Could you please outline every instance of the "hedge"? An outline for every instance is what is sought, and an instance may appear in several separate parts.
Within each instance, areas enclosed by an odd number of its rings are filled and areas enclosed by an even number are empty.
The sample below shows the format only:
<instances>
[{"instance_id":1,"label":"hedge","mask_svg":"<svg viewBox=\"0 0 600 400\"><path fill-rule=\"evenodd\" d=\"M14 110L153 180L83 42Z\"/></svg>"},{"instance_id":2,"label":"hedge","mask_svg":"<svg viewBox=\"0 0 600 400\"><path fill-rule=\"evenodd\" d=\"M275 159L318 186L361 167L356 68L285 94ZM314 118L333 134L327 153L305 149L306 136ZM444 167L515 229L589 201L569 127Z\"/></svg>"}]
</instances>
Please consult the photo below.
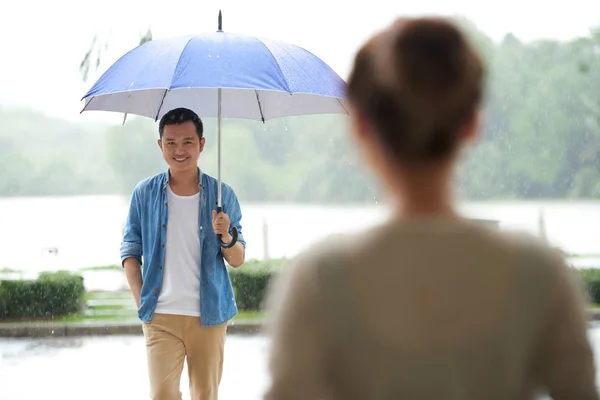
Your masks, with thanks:
<instances>
[{"instance_id":1,"label":"hedge","mask_svg":"<svg viewBox=\"0 0 600 400\"><path fill-rule=\"evenodd\" d=\"M589 301L595 304L600 304L600 269L591 268L587 269L581 269L578 271L582 279L585 288L589 296Z\"/></svg>"},{"instance_id":2,"label":"hedge","mask_svg":"<svg viewBox=\"0 0 600 400\"><path fill-rule=\"evenodd\" d=\"M239 310L248 311L257 311L262 309L269 285L273 276L278 270L285 263L285 259L274 259L265 261L253 260L249 260L239 269L230 268L229 271L237 305Z\"/></svg>"},{"instance_id":3,"label":"hedge","mask_svg":"<svg viewBox=\"0 0 600 400\"><path fill-rule=\"evenodd\" d=\"M26 280L12 280L0 281L0 320L8 320L59 317L78 312L83 308L85 291L82 277L65 271L55 273L43 273L36 281ZM258 311L263 309L265 298L274 275L285 265L286 259L275 259L270 261L249 260L239 269L229 268L230 275L238 308L243 311ZM592 303L600 305L600 269L577 269Z\"/></svg>"},{"instance_id":4,"label":"hedge","mask_svg":"<svg viewBox=\"0 0 600 400\"><path fill-rule=\"evenodd\" d=\"M262 310L269 285L274 275L285 263L285 259L275 259L277 260L264 261L252 260L246 262L240 269L234 269L230 268L230 273L232 284L234 288L235 298L239 309L245 311L255 311ZM589 301L595 304L600 304L600 269L591 268L575 270L582 278L583 285L589 296Z\"/></svg>"},{"instance_id":5,"label":"hedge","mask_svg":"<svg viewBox=\"0 0 600 400\"><path fill-rule=\"evenodd\" d=\"M0 281L0 320L12 320L59 317L80 311L84 303L85 288L82 277L66 271L60 271L53 273L41 273L37 280L8 280Z\"/></svg>"}]
</instances>

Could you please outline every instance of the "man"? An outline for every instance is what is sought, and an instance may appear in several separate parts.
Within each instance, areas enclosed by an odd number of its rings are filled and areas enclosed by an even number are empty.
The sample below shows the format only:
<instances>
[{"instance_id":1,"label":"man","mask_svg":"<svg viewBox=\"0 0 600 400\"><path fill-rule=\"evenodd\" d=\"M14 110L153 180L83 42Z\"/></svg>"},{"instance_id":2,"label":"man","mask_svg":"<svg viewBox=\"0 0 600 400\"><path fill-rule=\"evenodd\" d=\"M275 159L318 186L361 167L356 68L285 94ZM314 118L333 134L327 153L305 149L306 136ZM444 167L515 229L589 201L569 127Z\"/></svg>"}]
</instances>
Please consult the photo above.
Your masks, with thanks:
<instances>
[{"instance_id":1,"label":"man","mask_svg":"<svg viewBox=\"0 0 600 400\"><path fill-rule=\"evenodd\" d=\"M198 166L198 158L204 148L203 125L199 117L191 110L179 108L170 111L160 119L158 144L169 167L167 171L142 181L134 188L120 253L128 282L138 307L138 316L143 322L152 400L181 400L180 381L184 360L187 359L191 395L193 400L216 400L222 372L224 347L227 323L237 312L232 287L225 265L224 259L233 267L239 267L244 263L245 243L241 230L241 210L234 191L227 185L222 185L222 200L223 212L216 214L218 180L201 172ZM221 234L223 243L231 243L230 227L237 227L239 235L237 243L228 249L222 248L216 235Z\"/></svg>"}]
</instances>

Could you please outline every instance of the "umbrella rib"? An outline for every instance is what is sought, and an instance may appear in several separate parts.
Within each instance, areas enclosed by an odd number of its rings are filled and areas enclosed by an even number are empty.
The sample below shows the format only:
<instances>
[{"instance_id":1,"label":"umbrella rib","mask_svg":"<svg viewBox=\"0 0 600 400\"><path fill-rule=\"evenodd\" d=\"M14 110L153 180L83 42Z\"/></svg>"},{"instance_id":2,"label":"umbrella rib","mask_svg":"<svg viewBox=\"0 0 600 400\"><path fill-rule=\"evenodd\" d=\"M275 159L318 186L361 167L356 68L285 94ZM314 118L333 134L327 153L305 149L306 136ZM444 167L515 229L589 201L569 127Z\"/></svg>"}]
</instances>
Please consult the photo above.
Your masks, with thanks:
<instances>
[{"instance_id":1,"label":"umbrella rib","mask_svg":"<svg viewBox=\"0 0 600 400\"><path fill-rule=\"evenodd\" d=\"M170 89L165 89L164 93L161 100L160 105L157 111L157 113L155 117L155 122L157 122L158 118L158 117L160 114L160 112L164 103L164 100L169 90Z\"/></svg>"},{"instance_id":2,"label":"umbrella rib","mask_svg":"<svg viewBox=\"0 0 600 400\"><path fill-rule=\"evenodd\" d=\"M83 109L80 112L81 115L85 110L86 112L87 107L88 107L92 100L94 100L95 96L92 96L84 105Z\"/></svg>"},{"instance_id":3,"label":"umbrella rib","mask_svg":"<svg viewBox=\"0 0 600 400\"><path fill-rule=\"evenodd\" d=\"M259 94L257 90L255 90L256 97L260 114L262 122L265 123L265 120L262 108L261 102L259 96Z\"/></svg>"},{"instance_id":4,"label":"umbrella rib","mask_svg":"<svg viewBox=\"0 0 600 400\"><path fill-rule=\"evenodd\" d=\"M337 100L340 105L344 110L346 113L347 114L349 115L349 112L348 111L342 102L341 99L337 98Z\"/></svg>"}]
</instances>

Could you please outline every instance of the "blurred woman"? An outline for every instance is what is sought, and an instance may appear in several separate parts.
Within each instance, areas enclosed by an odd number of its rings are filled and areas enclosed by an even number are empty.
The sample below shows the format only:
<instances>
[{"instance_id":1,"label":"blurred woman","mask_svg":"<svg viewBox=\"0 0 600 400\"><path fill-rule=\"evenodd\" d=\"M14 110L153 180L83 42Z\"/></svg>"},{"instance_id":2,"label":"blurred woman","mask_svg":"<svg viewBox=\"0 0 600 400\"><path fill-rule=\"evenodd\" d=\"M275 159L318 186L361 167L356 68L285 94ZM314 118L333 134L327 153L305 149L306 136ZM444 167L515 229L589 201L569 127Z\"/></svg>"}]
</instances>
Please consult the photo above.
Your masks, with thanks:
<instances>
[{"instance_id":1,"label":"blurred woman","mask_svg":"<svg viewBox=\"0 0 600 400\"><path fill-rule=\"evenodd\" d=\"M592 350L586 335L586 307L582 290L560 256L533 239L493 230L460 217L453 195L453 175L462 149L477 138L485 74L481 59L461 31L448 20L437 18L402 18L369 40L357 53L347 90L354 138L367 164L382 183L394 212L391 221L344 240L330 240L298 257L275 285L270 300L273 319L270 364L272 382L266 394L267 400L322 399L454 399L501 400L531 399L544 392L555 399L584 400L598 399Z\"/></svg>"}]
</instances>

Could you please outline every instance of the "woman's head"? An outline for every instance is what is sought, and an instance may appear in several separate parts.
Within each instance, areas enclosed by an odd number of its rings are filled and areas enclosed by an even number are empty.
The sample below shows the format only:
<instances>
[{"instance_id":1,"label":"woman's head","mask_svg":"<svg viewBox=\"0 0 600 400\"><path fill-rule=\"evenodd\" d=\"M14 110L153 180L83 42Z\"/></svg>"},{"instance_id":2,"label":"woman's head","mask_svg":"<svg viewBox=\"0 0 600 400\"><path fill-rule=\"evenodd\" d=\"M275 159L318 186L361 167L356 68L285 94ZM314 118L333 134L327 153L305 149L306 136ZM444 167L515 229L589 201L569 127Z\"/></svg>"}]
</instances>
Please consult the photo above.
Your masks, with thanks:
<instances>
[{"instance_id":1,"label":"woman's head","mask_svg":"<svg viewBox=\"0 0 600 400\"><path fill-rule=\"evenodd\" d=\"M449 164L463 144L475 135L477 127L477 116L483 92L484 70L481 60L462 32L453 23L441 18L402 18L372 38L358 51L348 85L348 98L353 110L352 115L359 142L372 164L384 162L391 167L411 166L415 167Z\"/></svg>"}]
</instances>

